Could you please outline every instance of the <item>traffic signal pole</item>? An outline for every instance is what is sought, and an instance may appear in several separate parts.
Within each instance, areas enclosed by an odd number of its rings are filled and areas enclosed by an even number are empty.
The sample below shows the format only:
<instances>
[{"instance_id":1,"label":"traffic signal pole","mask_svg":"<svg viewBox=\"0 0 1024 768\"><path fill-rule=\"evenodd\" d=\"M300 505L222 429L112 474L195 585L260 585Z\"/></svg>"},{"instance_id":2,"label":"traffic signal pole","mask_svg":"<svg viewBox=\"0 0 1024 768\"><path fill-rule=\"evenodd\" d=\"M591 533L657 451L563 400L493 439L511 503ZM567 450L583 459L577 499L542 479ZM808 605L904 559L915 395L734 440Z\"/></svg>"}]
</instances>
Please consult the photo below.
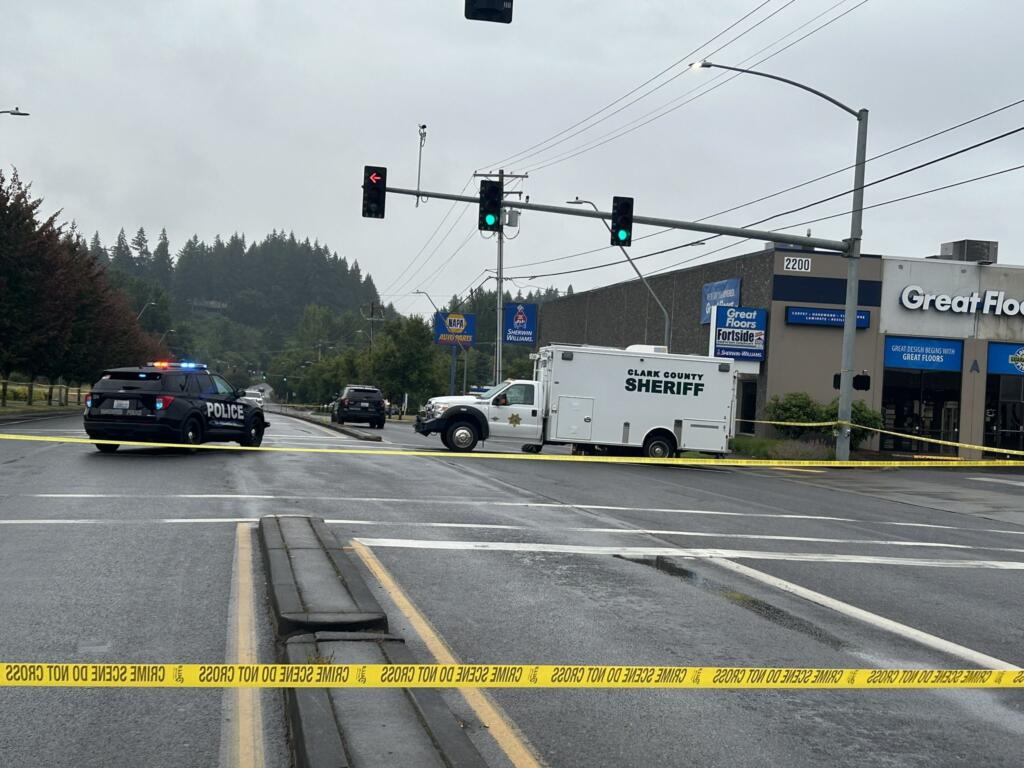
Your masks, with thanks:
<instances>
[{"instance_id":1,"label":"traffic signal pole","mask_svg":"<svg viewBox=\"0 0 1024 768\"><path fill-rule=\"evenodd\" d=\"M794 235L782 232L716 225L705 222L698 222L634 215L633 222L637 224L751 239L761 239L774 242L845 253L848 249L848 243L844 241ZM613 214L605 211L589 211L585 209L510 201L506 201L502 205L507 208L610 221ZM475 204L479 204L479 197L392 187L387 187L386 192L391 194L426 197Z\"/></svg>"}]
</instances>

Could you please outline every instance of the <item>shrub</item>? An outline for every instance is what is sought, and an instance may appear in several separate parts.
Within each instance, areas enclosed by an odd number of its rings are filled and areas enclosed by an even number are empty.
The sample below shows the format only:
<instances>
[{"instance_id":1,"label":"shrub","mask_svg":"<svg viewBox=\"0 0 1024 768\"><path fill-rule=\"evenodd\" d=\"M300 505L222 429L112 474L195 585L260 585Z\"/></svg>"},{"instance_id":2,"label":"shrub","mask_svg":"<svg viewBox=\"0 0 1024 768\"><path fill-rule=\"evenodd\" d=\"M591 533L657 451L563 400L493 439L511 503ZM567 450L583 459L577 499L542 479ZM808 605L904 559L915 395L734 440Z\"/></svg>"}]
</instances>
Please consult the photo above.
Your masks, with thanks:
<instances>
[{"instance_id":1,"label":"shrub","mask_svg":"<svg viewBox=\"0 0 1024 768\"><path fill-rule=\"evenodd\" d=\"M871 409L867 404L860 400L853 400L852 405L851 420L854 425L861 425L877 429L883 427L883 418L881 412ZM868 429L860 429L853 427L851 434L851 449L857 449L874 433ZM836 399L822 409L823 420L836 420L838 416L838 399Z\"/></svg>"},{"instance_id":2,"label":"shrub","mask_svg":"<svg viewBox=\"0 0 1024 768\"><path fill-rule=\"evenodd\" d=\"M798 392L785 394L781 399L775 394L765 406L765 418L770 421L787 422L817 422L836 418L823 416L821 406L812 399L807 393ZM783 437L798 438L807 433L819 433L822 428L804 427L774 427Z\"/></svg>"},{"instance_id":3,"label":"shrub","mask_svg":"<svg viewBox=\"0 0 1024 768\"><path fill-rule=\"evenodd\" d=\"M781 440L760 437L744 436L737 436L730 441L730 448L736 453L750 458L763 459L812 460L831 460L834 456L834 450L830 445L822 441L796 440L789 439Z\"/></svg>"}]
</instances>

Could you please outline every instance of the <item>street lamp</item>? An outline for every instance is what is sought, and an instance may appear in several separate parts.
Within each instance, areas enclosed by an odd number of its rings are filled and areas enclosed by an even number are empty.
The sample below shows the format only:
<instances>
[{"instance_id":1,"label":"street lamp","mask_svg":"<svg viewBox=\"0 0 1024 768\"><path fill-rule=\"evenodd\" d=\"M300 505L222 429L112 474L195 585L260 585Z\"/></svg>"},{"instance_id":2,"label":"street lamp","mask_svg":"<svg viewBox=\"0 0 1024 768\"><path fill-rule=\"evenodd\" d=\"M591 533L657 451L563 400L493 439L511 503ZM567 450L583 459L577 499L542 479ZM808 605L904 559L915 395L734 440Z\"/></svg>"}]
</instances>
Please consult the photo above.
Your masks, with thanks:
<instances>
[{"instance_id":1,"label":"street lamp","mask_svg":"<svg viewBox=\"0 0 1024 768\"><path fill-rule=\"evenodd\" d=\"M671 322L669 313L649 284L644 276L636 266L626 250L623 246L618 246L620 250L654 300L661 310L664 316L664 332L663 337L666 350L670 351L671 331ZM599 211L598 207L592 201L584 200L577 197L573 200L565 202L568 204L577 205L590 205L595 211ZM601 220L611 233L611 226L608 221L603 219Z\"/></svg>"},{"instance_id":2,"label":"street lamp","mask_svg":"<svg viewBox=\"0 0 1024 768\"><path fill-rule=\"evenodd\" d=\"M164 339L167 335L172 333L176 333L176 329L169 329L163 333L160 338L158 342L159 345L159 343L163 343Z\"/></svg>"},{"instance_id":3,"label":"street lamp","mask_svg":"<svg viewBox=\"0 0 1024 768\"><path fill-rule=\"evenodd\" d=\"M136 320L140 320L146 309L152 306L156 306L156 302L147 302L142 308L138 314Z\"/></svg>"},{"instance_id":4,"label":"street lamp","mask_svg":"<svg viewBox=\"0 0 1024 768\"><path fill-rule=\"evenodd\" d=\"M451 345L450 382L449 395L455 395L456 391L457 363L457 354L456 345ZM464 354L464 390L465 392L468 376L468 364L467 360L468 350L463 346L461 342L457 342L457 346L463 350ZM441 314L439 309L427 292L420 290L415 290L413 293L425 296L431 304L437 314Z\"/></svg>"},{"instance_id":5,"label":"street lamp","mask_svg":"<svg viewBox=\"0 0 1024 768\"><path fill-rule=\"evenodd\" d=\"M858 127L850 237L845 241L846 249L844 254L848 261L841 361L838 419L841 423L836 440L836 460L849 461L853 387L853 372L859 287L859 270L862 233L864 171L869 113L867 109L856 110L818 90L789 79L758 71L700 61L690 64L692 68L716 68L763 77L791 85L813 94L831 103L857 119Z\"/></svg>"},{"instance_id":6,"label":"street lamp","mask_svg":"<svg viewBox=\"0 0 1024 768\"><path fill-rule=\"evenodd\" d=\"M8 114L14 116L29 116L30 113L25 112L21 111L19 107L16 106L12 109L4 110L0 110L0 114Z\"/></svg>"}]
</instances>

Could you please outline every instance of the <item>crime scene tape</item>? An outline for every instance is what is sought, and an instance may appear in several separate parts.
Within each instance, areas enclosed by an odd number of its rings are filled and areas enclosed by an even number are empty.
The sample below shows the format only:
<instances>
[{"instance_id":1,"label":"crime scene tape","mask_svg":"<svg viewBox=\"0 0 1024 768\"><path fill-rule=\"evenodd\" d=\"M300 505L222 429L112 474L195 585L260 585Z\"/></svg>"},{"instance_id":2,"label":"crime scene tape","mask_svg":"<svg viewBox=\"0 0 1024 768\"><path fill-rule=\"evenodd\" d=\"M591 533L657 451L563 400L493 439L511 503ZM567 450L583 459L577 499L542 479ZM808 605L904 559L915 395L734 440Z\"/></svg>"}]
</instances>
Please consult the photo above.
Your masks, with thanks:
<instances>
[{"instance_id":1,"label":"crime scene tape","mask_svg":"<svg viewBox=\"0 0 1024 768\"><path fill-rule=\"evenodd\" d=\"M1024 688L1024 669L878 669L838 668L636 666L481 664L148 664L30 663L0 662L0 687L211 688L658 688L681 689L879 689Z\"/></svg>"},{"instance_id":2,"label":"crime scene tape","mask_svg":"<svg viewBox=\"0 0 1024 768\"><path fill-rule=\"evenodd\" d=\"M149 448L214 450L240 452L265 452L334 455L359 455L385 458L396 457L424 457L451 459L561 462L608 464L644 464L664 466L761 467L857 468L934 468L938 467L979 468L1008 467L1024 468L1024 460L1006 460L1000 459L951 461L940 459L915 461L903 460L810 460L683 457L663 458L649 458L637 456L575 455L479 452L462 453L433 450L404 450L353 448L325 448L278 446L245 447L234 444L204 444L185 446L179 443L171 443L96 439L58 436L0 433L0 440L90 445L95 444L112 444L131 447Z\"/></svg>"}]
</instances>

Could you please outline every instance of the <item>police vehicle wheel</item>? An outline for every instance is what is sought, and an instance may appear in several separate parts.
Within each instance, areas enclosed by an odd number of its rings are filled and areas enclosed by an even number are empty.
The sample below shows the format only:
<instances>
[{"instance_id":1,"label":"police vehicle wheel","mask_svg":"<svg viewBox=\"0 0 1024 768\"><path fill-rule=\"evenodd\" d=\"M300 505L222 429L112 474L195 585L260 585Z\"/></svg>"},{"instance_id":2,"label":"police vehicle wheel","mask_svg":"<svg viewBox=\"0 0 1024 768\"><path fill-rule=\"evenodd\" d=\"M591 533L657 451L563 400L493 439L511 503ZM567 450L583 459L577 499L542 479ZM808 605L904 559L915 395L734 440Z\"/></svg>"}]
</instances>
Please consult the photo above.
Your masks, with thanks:
<instances>
[{"instance_id":1,"label":"police vehicle wheel","mask_svg":"<svg viewBox=\"0 0 1024 768\"><path fill-rule=\"evenodd\" d=\"M118 450L119 446L118 444L102 444L98 443L94 445L100 452L105 453L113 453Z\"/></svg>"},{"instance_id":2,"label":"police vehicle wheel","mask_svg":"<svg viewBox=\"0 0 1024 768\"><path fill-rule=\"evenodd\" d=\"M538 454L542 451L542 446L538 444L524 444L521 449L524 453Z\"/></svg>"},{"instance_id":3,"label":"police vehicle wheel","mask_svg":"<svg viewBox=\"0 0 1024 768\"><path fill-rule=\"evenodd\" d=\"M199 445L202 441L202 427L197 418L193 417L187 420L183 426L181 436L180 442L188 446L194 446ZM193 447L186 449L192 452L197 450Z\"/></svg>"},{"instance_id":4,"label":"police vehicle wheel","mask_svg":"<svg viewBox=\"0 0 1024 768\"><path fill-rule=\"evenodd\" d=\"M660 434L655 434L650 436L645 440L643 448L643 455L648 458L653 458L660 459L673 457L675 453L675 448L674 441L666 435Z\"/></svg>"},{"instance_id":5,"label":"police vehicle wheel","mask_svg":"<svg viewBox=\"0 0 1024 768\"><path fill-rule=\"evenodd\" d=\"M449 449L458 452L471 452L476 445L479 439L477 430L475 426L468 422L456 422L449 427L446 434Z\"/></svg>"},{"instance_id":6,"label":"police vehicle wheel","mask_svg":"<svg viewBox=\"0 0 1024 768\"><path fill-rule=\"evenodd\" d=\"M244 447L259 447L262 442L264 434L264 429L262 420L258 419L253 419L246 427L246 434L239 442Z\"/></svg>"}]
</instances>

